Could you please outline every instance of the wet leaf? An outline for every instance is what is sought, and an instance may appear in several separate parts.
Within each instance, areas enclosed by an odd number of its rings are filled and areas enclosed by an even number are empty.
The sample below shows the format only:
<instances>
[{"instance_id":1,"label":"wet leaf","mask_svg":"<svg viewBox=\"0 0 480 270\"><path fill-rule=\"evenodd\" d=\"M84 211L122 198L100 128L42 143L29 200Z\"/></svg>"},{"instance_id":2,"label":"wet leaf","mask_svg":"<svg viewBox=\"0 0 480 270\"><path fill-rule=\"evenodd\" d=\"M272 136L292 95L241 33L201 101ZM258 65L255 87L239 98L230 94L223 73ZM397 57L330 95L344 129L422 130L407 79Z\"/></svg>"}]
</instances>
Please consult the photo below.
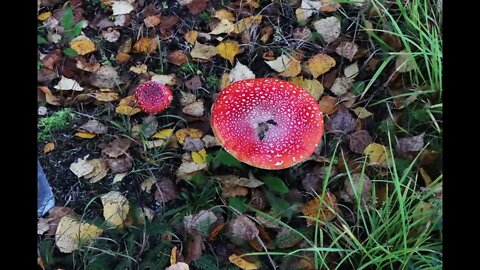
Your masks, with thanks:
<instances>
[{"instance_id":1,"label":"wet leaf","mask_svg":"<svg viewBox=\"0 0 480 270\"><path fill-rule=\"evenodd\" d=\"M216 49L218 53L221 57L226 59L229 60L231 64L233 64L235 56L239 53L240 49L238 42L234 41L225 41L216 46Z\"/></svg>"},{"instance_id":2,"label":"wet leaf","mask_svg":"<svg viewBox=\"0 0 480 270\"><path fill-rule=\"evenodd\" d=\"M215 12L214 17L220 20L224 19L229 21L234 22L236 20L234 14L229 11L225 9L220 9L216 11Z\"/></svg>"},{"instance_id":3,"label":"wet leaf","mask_svg":"<svg viewBox=\"0 0 480 270\"><path fill-rule=\"evenodd\" d=\"M125 158L110 159L106 159L108 166L113 174L123 173L127 172L131 170L133 166L132 161L127 157L123 157Z\"/></svg>"},{"instance_id":4,"label":"wet leaf","mask_svg":"<svg viewBox=\"0 0 480 270\"><path fill-rule=\"evenodd\" d=\"M271 61L265 61L271 68L280 73L279 75L285 77L294 77L298 75L301 71L300 61L297 60L289 56L284 54L285 55L282 55L276 59Z\"/></svg>"},{"instance_id":5,"label":"wet leaf","mask_svg":"<svg viewBox=\"0 0 480 270\"><path fill-rule=\"evenodd\" d=\"M323 39L326 43L330 43L337 39L339 36L341 32L341 24L339 19L334 16L331 16L324 19L322 19L313 23L313 25L316 31L321 35Z\"/></svg>"},{"instance_id":6,"label":"wet leaf","mask_svg":"<svg viewBox=\"0 0 480 270\"><path fill-rule=\"evenodd\" d=\"M372 143L373 139L372 138L367 131L363 130L360 130L350 135L350 139L349 146L350 150L358 154L363 154L365 149L368 145Z\"/></svg>"},{"instance_id":7,"label":"wet leaf","mask_svg":"<svg viewBox=\"0 0 480 270\"><path fill-rule=\"evenodd\" d=\"M184 52L180 50L177 50L172 52L167 56L167 60L172 63L176 65L180 66L185 63L188 62L188 57Z\"/></svg>"},{"instance_id":8,"label":"wet leaf","mask_svg":"<svg viewBox=\"0 0 480 270\"><path fill-rule=\"evenodd\" d=\"M85 36L80 36L73 39L70 43L70 47L79 55L84 55L92 52L96 50L95 44L87 37Z\"/></svg>"},{"instance_id":9,"label":"wet leaf","mask_svg":"<svg viewBox=\"0 0 480 270\"><path fill-rule=\"evenodd\" d=\"M249 241L254 239L258 236L259 232L258 228L255 226L254 222L244 215L240 215L234 219L229 221L226 226L226 233L233 237L233 238L237 238L245 241Z\"/></svg>"},{"instance_id":10,"label":"wet leaf","mask_svg":"<svg viewBox=\"0 0 480 270\"><path fill-rule=\"evenodd\" d=\"M230 72L228 76L229 76L229 83L232 83L241 80L255 78L255 74L246 66L241 63L237 60L237 64L235 66Z\"/></svg>"},{"instance_id":11,"label":"wet leaf","mask_svg":"<svg viewBox=\"0 0 480 270\"><path fill-rule=\"evenodd\" d=\"M168 179L162 179L164 180L155 183L156 190L155 191L155 200L160 203L164 203L172 200L178 197L178 194L175 188L175 186L172 180Z\"/></svg>"},{"instance_id":12,"label":"wet leaf","mask_svg":"<svg viewBox=\"0 0 480 270\"><path fill-rule=\"evenodd\" d=\"M44 148L43 149L44 153L48 153L54 150L55 148L55 144L52 142L48 143L44 146Z\"/></svg>"},{"instance_id":13,"label":"wet leaf","mask_svg":"<svg viewBox=\"0 0 480 270\"><path fill-rule=\"evenodd\" d=\"M314 56L310 59L308 60L307 65L310 72L314 78L316 78L330 70L330 69L336 65L336 63L334 59L326 54L321 53Z\"/></svg>"},{"instance_id":14,"label":"wet leaf","mask_svg":"<svg viewBox=\"0 0 480 270\"><path fill-rule=\"evenodd\" d=\"M191 57L201 59L208 60L217 54L217 50L216 47L208 45L204 45L198 42L195 42L195 44L191 52Z\"/></svg>"},{"instance_id":15,"label":"wet leaf","mask_svg":"<svg viewBox=\"0 0 480 270\"><path fill-rule=\"evenodd\" d=\"M399 155L403 157L409 157L409 155L415 154L420 151L424 146L424 137L425 133L416 136L410 137L406 137L398 139L396 149Z\"/></svg>"},{"instance_id":16,"label":"wet leaf","mask_svg":"<svg viewBox=\"0 0 480 270\"><path fill-rule=\"evenodd\" d=\"M379 165L384 165L386 164L387 156L387 151L386 147L380 144L376 143L371 143L365 148L364 153L369 159L368 163L372 165L381 164Z\"/></svg>"},{"instance_id":17,"label":"wet leaf","mask_svg":"<svg viewBox=\"0 0 480 270\"><path fill-rule=\"evenodd\" d=\"M101 199L103 207L103 215L107 223L111 226L121 228L125 227L125 223L130 208L127 198L117 191L110 191L110 192L101 196Z\"/></svg>"},{"instance_id":18,"label":"wet leaf","mask_svg":"<svg viewBox=\"0 0 480 270\"><path fill-rule=\"evenodd\" d=\"M78 82L72 79L67 78L63 76L62 76L60 81L59 81L57 85L54 86L55 89L60 90L67 90L80 91L84 90L84 88L80 86Z\"/></svg>"},{"instance_id":19,"label":"wet leaf","mask_svg":"<svg viewBox=\"0 0 480 270\"><path fill-rule=\"evenodd\" d=\"M231 33L234 29L234 24L230 21L226 19L221 19L220 21L210 33L210 34L217 35L225 33L227 34Z\"/></svg>"},{"instance_id":20,"label":"wet leaf","mask_svg":"<svg viewBox=\"0 0 480 270\"><path fill-rule=\"evenodd\" d=\"M193 152L191 153L192 159L195 163L201 165L206 163L206 160L207 154L205 149L201 149L201 150L197 152Z\"/></svg>"},{"instance_id":21,"label":"wet leaf","mask_svg":"<svg viewBox=\"0 0 480 270\"><path fill-rule=\"evenodd\" d=\"M118 138L108 144L102 143L97 146L102 149L102 154L112 158L116 158L120 156L121 155L126 154L128 149L131 145L131 140L126 138Z\"/></svg>"},{"instance_id":22,"label":"wet leaf","mask_svg":"<svg viewBox=\"0 0 480 270\"><path fill-rule=\"evenodd\" d=\"M316 198L307 202L302 206L301 210L304 215L308 217L307 222L307 226L315 225L317 218L321 222L327 222L333 220L336 216L335 212L338 212L338 207L336 203L336 199L335 195L327 191L322 198ZM321 225L321 223L318 224Z\"/></svg>"},{"instance_id":23,"label":"wet leaf","mask_svg":"<svg viewBox=\"0 0 480 270\"><path fill-rule=\"evenodd\" d=\"M319 100L322 95L324 91L324 87L323 86L318 80L314 79L312 80L308 79L304 79L303 76L299 76L301 77L295 77L290 80L293 83L305 89L317 100Z\"/></svg>"},{"instance_id":24,"label":"wet leaf","mask_svg":"<svg viewBox=\"0 0 480 270\"><path fill-rule=\"evenodd\" d=\"M373 115L372 113L365 108L363 107L357 107L353 109L354 113L356 114L359 119L364 119Z\"/></svg>"},{"instance_id":25,"label":"wet leaf","mask_svg":"<svg viewBox=\"0 0 480 270\"><path fill-rule=\"evenodd\" d=\"M333 114L329 120L330 126L329 130L334 131L341 131L347 133L348 133L352 132L355 128L355 120L351 114L348 109L343 108L339 110L334 114Z\"/></svg>"},{"instance_id":26,"label":"wet leaf","mask_svg":"<svg viewBox=\"0 0 480 270\"><path fill-rule=\"evenodd\" d=\"M63 253L70 253L76 250L79 250L81 246L89 244L93 239L101 235L103 231L98 227L92 224L84 222L81 223L69 216L63 216L58 225L55 235L55 243L59 250Z\"/></svg>"},{"instance_id":27,"label":"wet leaf","mask_svg":"<svg viewBox=\"0 0 480 270\"><path fill-rule=\"evenodd\" d=\"M177 139L180 144L184 144L185 140L187 136L194 138L201 138L203 134L200 130L192 128L183 128L185 129L181 129L175 132L175 135Z\"/></svg>"},{"instance_id":28,"label":"wet leaf","mask_svg":"<svg viewBox=\"0 0 480 270\"><path fill-rule=\"evenodd\" d=\"M86 175L90 173L94 170L94 166L85 160L88 158L88 155L83 158L84 159L79 158L78 157L77 162L72 163L69 168L75 175L79 178Z\"/></svg>"},{"instance_id":29,"label":"wet leaf","mask_svg":"<svg viewBox=\"0 0 480 270\"><path fill-rule=\"evenodd\" d=\"M254 264L234 254L233 254L229 256L229 261L239 267L244 270L250 270L261 269Z\"/></svg>"},{"instance_id":30,"label":"wet leaf","mask_svg":"<svg viewBox=\"0 0 480 270\"><path fill-rule=\"evenodd\" d=\"M133 48L133 52L138 53L145 53L147 54L152 53L156 51L158 47L158 44L157 39L153 38L148 38L142 37L144 38L140 38L134 45Z\"/></svg>"},{"instance_id":31,"label":"wet leaf","mask_svg":"<svg viewBox=\"0 0 480 270\"><path fill-rule=\"evenodd\" d=\"M141 112L141 109L137 107L136 106L135 96L127 96L120 101L118 107L115 108L116 113L125 115L130 116L138 113Z\"/></svg>"}]
</instances>

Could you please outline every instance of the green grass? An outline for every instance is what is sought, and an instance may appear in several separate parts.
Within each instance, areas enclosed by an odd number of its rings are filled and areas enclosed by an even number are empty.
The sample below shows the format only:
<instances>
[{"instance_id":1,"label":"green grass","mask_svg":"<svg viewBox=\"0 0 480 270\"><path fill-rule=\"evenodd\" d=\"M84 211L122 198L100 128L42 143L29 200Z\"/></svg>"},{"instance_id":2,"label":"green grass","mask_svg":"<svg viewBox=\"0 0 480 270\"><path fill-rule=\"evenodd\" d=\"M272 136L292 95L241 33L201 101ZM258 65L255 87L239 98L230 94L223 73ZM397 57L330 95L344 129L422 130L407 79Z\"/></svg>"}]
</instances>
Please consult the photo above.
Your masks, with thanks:
<instances>
[{"instance_id":1,"label":"green grass","mask_svg":"<svg viewBox=\"0 0 480 270\"><path fill-rule=\"evenodd\" d=\"M40 141L44 141L51 140L53 132L67 129L70 125L71 121L73 118L73 109L69 108L65 108L58 111L54 112L51 116L40 118L38 123L40 128L40 130L37 135L37 139Z\"/></svg>"}]
</instances>

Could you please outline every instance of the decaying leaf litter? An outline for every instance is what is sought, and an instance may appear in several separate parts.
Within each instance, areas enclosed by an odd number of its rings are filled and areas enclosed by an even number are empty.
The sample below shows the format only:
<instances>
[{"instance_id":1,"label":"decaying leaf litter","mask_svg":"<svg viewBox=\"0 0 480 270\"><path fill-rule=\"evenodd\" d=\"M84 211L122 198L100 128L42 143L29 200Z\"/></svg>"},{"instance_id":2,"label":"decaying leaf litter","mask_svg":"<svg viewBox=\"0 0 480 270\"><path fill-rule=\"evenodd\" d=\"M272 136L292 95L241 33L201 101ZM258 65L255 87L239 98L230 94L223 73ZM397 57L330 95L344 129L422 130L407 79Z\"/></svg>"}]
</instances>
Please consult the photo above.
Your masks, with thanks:
<instances>
[{"instance_id":1,"label":"decaying leaf litter","mask_svg":"<svg viewBox=\"0 0 480 270\"><path fill-rule=\"evenodd\" d=\"M387 32L372 38L371 29L383 27L377 17L379 10L370 0L339 4L334 1L215 1L199 0L157 1L139 0L105 1L38 1L38 74L39 132L60 120L68 126L52 130L39 140L39 158L53 188L57 205L48 215L39 219L39 245L43 261L53 268L63 259L71 266L74 256L81 256L88 267L126 267L132 269L145 269L154 265L160 269L287 269L295 265L300 269L313 269L318 265L312 252L301 252L301 257L258 255L247 255L254 252L285 252L307 247L312 243L316 226L355 226L355 212L358 207L378 207L385 198L385 190L389 185L376 180L385 178L393 167L402 172L419 155L412 172L416 177L415 188L434 189L441 174L441 135L437 131L442 119L426 124L433 116L423 113L424 101L439 102L436 94L419 96L425 86L414 85L409 74L416 66L409 57L400 38ZM266 77L281 78L303 87L318 101L325 116L325 134L318 148L309 160L288 170L268 171L242 164L222 149L212 132L210 124L210 108L221 90L233 82L245 79ZM137 85L150 80L163 83L172 89L174 99L166 111L152 115L145 114L136 103L134 95ZM101 261L85 256L91 247L115 251L129 256L114 257L102 252L96 254ZM74 108L66 119L54 119L54 112ZM420 209L430 209L436 204L426 199ZM123 242L118 247L101 237ZM327 265L334 266L338 263L333 254ZM394 61L386 62L387 55L394 55ZM140 238L145 230L148 239ZM307 239L300 237L295 231L301 232Z\"/></svg>"}]
</instances>

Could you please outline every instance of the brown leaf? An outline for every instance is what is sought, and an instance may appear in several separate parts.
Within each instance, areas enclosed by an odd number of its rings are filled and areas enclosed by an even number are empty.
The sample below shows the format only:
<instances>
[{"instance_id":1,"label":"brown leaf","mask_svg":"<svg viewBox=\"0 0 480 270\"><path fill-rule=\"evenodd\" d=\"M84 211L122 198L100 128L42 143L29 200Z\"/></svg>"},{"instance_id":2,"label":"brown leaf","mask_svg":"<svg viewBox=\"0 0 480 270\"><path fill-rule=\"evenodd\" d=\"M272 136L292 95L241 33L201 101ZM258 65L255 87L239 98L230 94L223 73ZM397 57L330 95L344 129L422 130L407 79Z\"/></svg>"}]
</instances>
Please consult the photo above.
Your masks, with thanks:
<instances>
[{"instance_id":1,"label":"brown leaf","mask_svg":"<svg viewBox=\"0 0 480 270\"><path fill-rule=\"evenodd\" d=\"M353 42L350 42L342 41L340 44L335 50L337 54L344 57L350 61L353 59L358 50L358 46Z\"/></svg>"},{"instance_id":2,"label":"brown leaf","mask_svg":"<svg viewBox=\"0 0 480 270\"><path fill-rule=\"evenodd\" d=\"M184 144L183 149L187 151L196 152L204 148L205 146L205 145L204 141L198 138L195 138L187 137L185 140Z\"/></svg>"},{"instance_id":3,"label":"brown leaf","mask_svg":"<svg viewBox=\"0 0 480 270\"><path fill-rule=\"evenodd\" d=\"M326 54L321 53L314 56L310 59L308 60L307 65L310 72L313 76L315 78L325 73L330 70L330 69L336 65L336 63L334 59Z\"/></svg>"},{"instance_id":4,"label":"brown leaf","mask_svg":"<svg viewBox=\"0 0 480 270\"><path fill-rule=\"evenodd\" d=\"M152 39L143 37L138 40L133 47L133 51L137 53L146 53L146 54L155 52L157 50L158 46L157 39L153 38Z\"/></svg>"},{"instance_id":5,"label":"brown leaf","mask_svg":"<svg viewBox=\"0 0 480 270\"><path fill-rule=\"evenodd\" d=\"M254 208L259 210L262 211L267 207L267 199L265 195L261 189L253 189L251 193L251 198L249 202L249 205Z\"/></svg>"},{"instance_id":6,"label":"brown leaf","mask_svg":"<svg viewBox=\"0 0 480 270\"><path fill-rule=\"evenodd\" d=\"M406 158L412 155L414 155L421 150L424 146L424 137L425 133L416 136L410 137L406 137L399 139L398 140L396 149L400 156L401 156Z\"/></svg>"},{"instance_id":7,"label":"brown leaf","mask_svg":"<svg viewBox=\"0 0 480 270\"><path fill-rule=\"evenodd\" d=\"M241 196L246 196L248 193L248 189L244 187L230 184L222 184L222 191L223 189L222 196L224 198Z\"/></svg>"},{"instance_id":8,"label":"brown leaf","mask_svg":"<svg viewBox=\"0 0 480 270\"><path fill-rule=\"evenodd\" d=\"M350 150L358 154L363 154L364 151L367 146L373 142L372 138L367 131L363 130L360 130L350 135L350 139L349 146Z\"/></svg>"},{"instance_id":9,"label":"brown leaf","mask_svg":"<svg viewBox=\"0 0 480 270\"><path fill-rule=\"evenodd\" d=\"M46 56L43 61L43 66L46 68L50 70L54 70L54 66L59 65L61 60L62 60L62 53L60 50L56 49L51 53Z\"/></svg>"},{"instance_id":10,"label":"brown leaf","mask_svg":"<svg viewBox=\"0 0 480 270\"><path fill-rule=\"evenodd\" d=\"M168 61L176 65L180 66L188 61L188 57L184 52L180 50L178 50L171 52L167 57L167 61Z\"/></svg>"},{"instance_id":11,"label":"brown leaf","mask_svg":"<svg viewBox=\"0 0 480 270\"><path fill-rule=\"evenodd\" d=\"M55 144L52 142L48 143L44 146L43 152L44 150L44 153L48 153L54 150L55 148Z\"/></svg>"},{"instance_id":12,"label":"brown leaf","mask_svg":"<svg viewBox=\"0 0 480 270\"><path fill-rule=\"evenodd\" d=\"M161 23L160 15L156 15L152 16L149 16L144 19L144 21L145 25L149 28L152 28L156 26Z\"/></svg>"},{"instance_id":13,"label":"brown leaf","mask_svg":"<svg viewBox=\"0 0 480 270\"><path fill-rule=\"evenodd\" d=\"M401 50L403 46L402 42L399 37L390 33L382 33L380 36L381 39L395 51L399 51Z\"/></svg>"},{"instance_id":14,"label":"brown leaf","mask_svg":"<svg viewBox=\"0 0 480 270\"><path fill-rule=\"evenodd\" d=\"M186 216L184 217L183 224L186 231L192 234L192 233L204 231L203 229L208 228L218 220L218 219L215 215L211 210L200 210L197 214Z\"/></svg>"},{"instance_id":15,"label":"brown leaf","mask_svg":"<svg viewBox=\"0 0 480 270\"><path fill-rule=\"evenodd\" d=\"M335 212L338 212L338 207L336 203L336 199L335 195L327 191L322 198L316 198L305 203L302 207L302 212L305 216L309 217L307 220L307 226L314 225L317 219L321 222L325 222L333 220L336 216ZM331 208L335 211L333 212L329 209Z\"/></svg>"},{"instance_id":16,"label":"brown leaf","mask_svg":"<svg viewBox=\"0 0 480 270\"><path fill-rule=\"evenodd\" d=\"M132 162L129 157L123 157L125 158L110 159L112 158L106 159L108 165L111 170L112 174L117 174L127 172L131 170L133 166Z\"/></svg>"},{"instance_id":17,"label":"brown leaf","mask_svg":"<svg viewBox=\"0 0 480 270\"><path fill-rule=\"evenodd\" d=\"M260 40L264 43L266 43L271 36L274 32L274 31L273 27L269 26L262 28L260 35L261 35Z\"/></svg>"},{"instance_id":18,"label":"brown leaf","mask_svg":"<svg viewBox=\"0 0 480 270\"><path fill-rule=\"evenodd\" d=\"M344 186L344 191L342 191L340 197L344 200L351 203L355 203L357 197L361 197L363 203L368 203L371 201L372 183L370 179L366 174L356 173L351 175L352 180L354 187L352 187L352 183L348 177L345 179Z\"/></svg>"},{"instance_id":19,"label":"brown leaf","mask_svg":"<svg viewBox=\"0 0 480 270\"><path fill-rule=\"evenodd\" d=\"M249 241L255 239L259 235L259 231L254 222L244 215L239 215L236 219L230 220L227 224L226 229L226 233L235 239L240 239L245 241Z\"/></svg>"},{"instance_id":20,"label":"brown leaf","mask_svg":"<svg viewBox=\"0 0 480 270\"><path fill-rule=\"evenodd\" d=\"M321 35L323 39L326 43L330 43L334 41L339 37L341 30L341 23L339 19L334 16L331 16L326 18L317 21L313 23L313 25L316 31Z\"/></svg>"},{"instance_id":21,"label":"brown leaf","mask_svg":"<svg viewBox=\"0 0 480 270\"><path fill-rule=\"evenodd\" d=\"M198 42L196 42L191 52L191 57L201 59L208 60L217 54L217 50L216 47L208 45L205 45Z\"/></svg>"},{"instance_id":22,"label":"brown leaf","mask_svg":"<svg viewBox=\"0 0 480 270\"><path fill-rule=\"evenodd\" d=\"M91 85L92 85L99 88L109 88L111 89L115 87L119 84L121 84L120 77L119 77L117 72L113 67L109 66L101 66L96 72L92 73L91 77Z\"/></svg>"},{"instance_id":23,"label":"brown leaf","mask_svg":"<svg viewBox=\"0 0 480 270\"><path fill-rule=\"evenodd\" d=\"M196 260L202 256L203 252L203 238L201 234L197 232L196 232L192 234L193 238L192 241L187 244L187 254L185 258L185 262L187 263L191 263L191 262Z\"/></svg>"},{"instance_id":24,"label":"brown leaf","mask_svg":"<svg viewBox=\"0 0 480 270\"><path fill-rule=\"evenodd\" d=\"M355 128L355 120L351 114L348 109L343 108L341 109L340 109L334 114L332 116L328 121L329 125L325 125L328 126L328 131L341 131L347 133L348 133L352 132Z\"/></svg>"},{"instance_id":25,"label":"brown leaf","mask_svg":"<svg viewBox=\"0 0 480 270\"><path fill-rule=\"evenodd\" d=\"M209 236L209 241L213 241L220 232L221 232L225 225L225 223L221 222L223 223L218 223L212 230Z\"/></svg>"},{"instance_id":26,"label":"brown leaf","mask_svg":"<svg viewBox=\"0 0 480 270\"><path fill-rule=\"evenodd\" d=\"M200 77L198 76L194 76L189 80L185 81L185 85L188 89L192 90L196 90L200 88L202 86L202 82Z\"/></svg>"},{"instance_id":27,"label":"brown leaf","mask_svg":"<svg viewBox=\"0 0 480 270\"><path fill-rule=\"evenodd\" d=\"M334 0L320 0L322 3L322 5L320 9L320 12L333 12L340 8L340 4L338 3Z\"/></svg>"},{"instance_id":28,"label":"brown leaf","mask_svg":"<svg viewBox=\"0 0 480 270\"><path fill-rule=\"evenodd\" d=\"M121 155L126 153L131 144L131 140L130 139L122 138L118 138L113 141L109 144L102 143L97 146L102 149L102 154L107 155L107 156L112 158L116 158Z\"/></svg>"},{"instance_id":29,"label":"brown leaf","mask_svg":"<svg viewBox=\"0 0 480 270\"><path fill-rule=\"evenodd\" d=\"M199 14L206 9L206 1L208 0L192 0L187 6L187 7L189 11L192 15L197 15Z\"/></svg>"},{"instance_id":30,"label":"brown leaf","mask_svg":"<svg viewBox=\"0 0 480 270\"><path fill-rule=\"evenodd\" d=\"M79 130L86 131L90 133L99 134L106 134L107 132L107 126L103 124L96 120L90 120L84 124L80 127L79 126Z\"/></svg>"},{"instance_id":31,"label":"brown leaf","mask_svg":"<svg viewBox=\"0 0 480 270\"><path fill-rule=\"evenodd\" d=\"M324 95L319 102L319 105L322 112L328 115L333 114L337 109L337 104L336 104L338 100L337 98L332 96Z\"/></svg>"},{"instance_id":32,"label":"brown leaf","mask_svg":"<svg viewBox=\"0 0 480 270\"><path fill-rule=\"evenodd\" d=\"M175 189L175 185L174 185L173 181L167 178L165 178L161 181L159 181L155 183L156 190L155 193L155 200L160 203L162 203L170 201L178 197L178 194Z\"/></svg>"},{"instance_id":33,"label":"brown leaf","mask_svg":"<svg viewBox=\"0 0 480 270\"><path fill-rule=\"evenodd\" d=\"M38 82L47 84L51 82L53 80L59 77L58 75L55 71L44 68L41 69L37 71L37 78Z\"/></svg>"},{"instance_id":34,"label":"brown leaf","mask_svg":"<svg viewBox=\"0 0 480 270\"><path fill-rule=\"evenodd\" d=\"M352 78L349 78L341 76L342 77L337 77L334 82L330 89L331 92L337 96L341 96L345 94L353 87L354 81Z\"/></svg>"},{"instance_id":35,"label":"brown leaf","mask_svg":"<svg viewBox=\"0 0 480 270\"><path fill-rule=\"evenodd\" d=\"M85 179L89 179L90 184L91 183L95 183L99 181L105 177L107 175L108 169L107 165L104 159L94 159L87 161L87 162L94 166L94 170L90 173L84 176Z\"/></svg>"},{"instance_id":36,"label":"brown leaf","mask_svg":"<svg viewBox=\"0 0 480 270\"><path fill-rule=\"evenodd\" d=\"M182 108L182 112L188 115L196 117L200 117L203 116L204 112L204 100L202 99L200 99L196 101L187 105Z\"/></svg>"}]
</instances>

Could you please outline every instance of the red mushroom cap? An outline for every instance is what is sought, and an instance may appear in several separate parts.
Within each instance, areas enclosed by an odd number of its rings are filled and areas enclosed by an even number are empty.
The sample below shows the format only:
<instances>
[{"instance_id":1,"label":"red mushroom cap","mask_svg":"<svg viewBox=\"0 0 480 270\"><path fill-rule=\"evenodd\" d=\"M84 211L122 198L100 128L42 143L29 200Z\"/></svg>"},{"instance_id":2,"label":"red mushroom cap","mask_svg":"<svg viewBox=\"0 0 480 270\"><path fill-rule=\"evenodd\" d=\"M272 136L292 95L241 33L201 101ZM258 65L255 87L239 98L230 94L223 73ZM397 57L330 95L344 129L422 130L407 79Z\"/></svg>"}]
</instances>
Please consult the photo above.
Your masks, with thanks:
<instances>
[{"instance_id":1,"label":"red mushroom cap","mask_svg":"<svg viewBox=\"0 0 480 270\"><path fill-rule=\"evenodd\" d=\"M224 88L213 105L212 112L212 126L214 134L225 149L239 160L252 166L265 169L282 169L290 167L307 159L315 150L323 135L323 117L318 103L308 91L296 85L286 81L270 78L261 78L238 81Z\"/></svg>"},{"instance_id":2,"label":"red mushroom cap","mask_svg":"<svg viewBox=\"0 0 480 270\"><path fill-rule=\"evenodd\" d=\"M161 83L154 81L148 81L143 83L138 86L135 93L135 97L140 108L143 111L150 114L155 114L163 111L170 105L173 98L172 92L169 87Z\"/></svg>"}]
</instances>

